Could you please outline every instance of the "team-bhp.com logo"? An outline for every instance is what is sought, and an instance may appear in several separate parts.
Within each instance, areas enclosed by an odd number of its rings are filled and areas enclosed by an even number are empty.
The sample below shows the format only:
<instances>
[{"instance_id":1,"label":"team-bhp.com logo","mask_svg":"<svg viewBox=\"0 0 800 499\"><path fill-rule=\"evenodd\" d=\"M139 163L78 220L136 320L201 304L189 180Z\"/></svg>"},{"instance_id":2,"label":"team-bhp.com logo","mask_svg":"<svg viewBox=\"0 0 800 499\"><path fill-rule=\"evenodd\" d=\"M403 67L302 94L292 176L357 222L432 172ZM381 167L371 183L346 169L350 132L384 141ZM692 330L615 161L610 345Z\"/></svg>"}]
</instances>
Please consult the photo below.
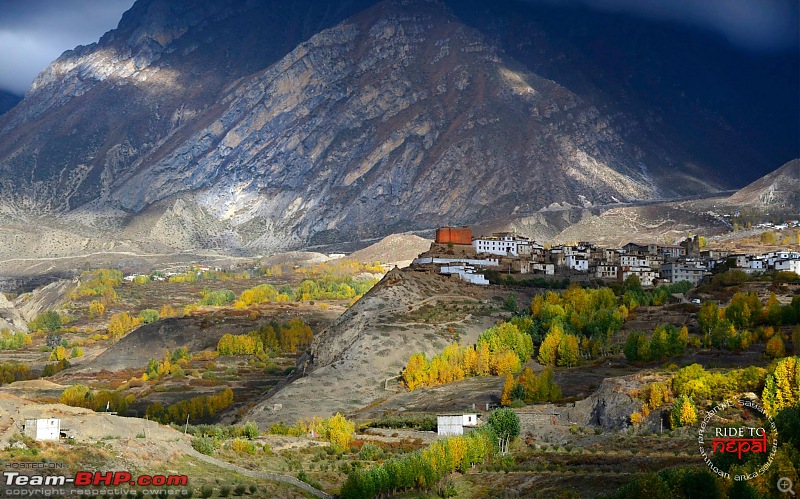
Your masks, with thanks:
<instances>
[{"instance_id":1,"label":"team-bhp.com logo","mask_svg":"<svg viewBox=\"0 0 800 499\"><path fill-rule=\"evenodd\" d=\"M698 441L701 455L711 471L724 478L732 478L737 481L751 480L765 473L771 465L778 448L778 437L775 423L757 403L747 400L722 402L707 412L700 426ZM717 456L727 455L742 464L754 453L766 456L766 462L753 472L733 476L717 467L712 459Z\"/></svg>"},{"instance_id":2,"label":"team-bhp.com logo","mask_svg":"<svg viewBox=\"0 0 800 499\"><path fill-rule=\"evenodd\" d=\"M73 478L61 475L31 473L30 474L17 471L3 471L3 482L6 488L5 492L6 496L28 496L37 495L44 496L81 494L94 495L98 494L98 488L111 488L99 492L112 495L121 495L125 493L122 489L133 486L146 487L188 486L188 475L143 475L133 476L130 472L122 471L111 471L107 472L93 471L78 471ZM153 490L147 495L164 495L165 490ZM182 495L183 491L170 490L170 495ZM30 466L28 468L37 470L42 467ZM24 467L13 465L13 469L19 469ZM6 469L10 468L7 463Z\"/></svg>"}]
</instances>

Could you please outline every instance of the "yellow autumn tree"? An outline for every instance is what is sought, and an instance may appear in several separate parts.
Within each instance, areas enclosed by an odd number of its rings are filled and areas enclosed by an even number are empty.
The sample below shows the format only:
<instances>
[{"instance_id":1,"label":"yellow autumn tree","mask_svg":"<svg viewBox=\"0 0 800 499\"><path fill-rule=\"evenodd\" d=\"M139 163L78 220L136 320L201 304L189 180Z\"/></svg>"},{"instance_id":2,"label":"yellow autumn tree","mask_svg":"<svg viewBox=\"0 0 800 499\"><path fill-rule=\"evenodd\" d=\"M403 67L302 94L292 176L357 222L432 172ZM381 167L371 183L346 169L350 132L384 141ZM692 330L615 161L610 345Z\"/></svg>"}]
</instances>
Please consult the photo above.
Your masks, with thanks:
<instances>
[{"instance_id":1,"label":"yellow autumn tree","mask_svg":"<svg viewBox=\"0 0 800 499\"><path fill-rule=\"evenodd\" d=\"M538 359L541 364L552 366L556 365L556 362L558 354L558 348L563 338L564 334L563 327L560 322L555 321L551 326L547 334L539 347Z\"/></svg>"},{"instance_id":2,"label":"yellow autumn tree","mask_svg":"<svg viewBox=\"0 0 800 499\"><path fill-rule=\"evenodd\" d=\"M89 306L88 310L90 318L94 318L102 316L105 310L105 306L99 301L93 300Z\"/></svg>"},{"instance_id":3,"label":"yellow autumn tree","mask_svg":"<svg viewBox=\"0 0 800 499\"><path fill-rule=\"evenodd\" d=\"M495 375L503 375L519 371L521 367L519 358L513 351L505 350L506 351L496 352L491 355L490 362L490 372Z\"/></svg>"},{"instance_id":4,"label":"yellow autumn tree","mask_svg":"<svg viewBox=\"0 0 800 499\"><path fill-rule=\"evenodd\" d=\"M505 380L500 400L500 404L503 406L509 406L511 403L511 392L514 387L514 379L512 374L508 373L505 378Z\"/></svg>"},{"instance_id":5,"label":"yellow autumn tree","mask_svg":"<svg viewBox=\"0 0 800 499\"><path fill-rule=\"evenodd\" d=\"M349 421L338 412L324 423L324 429L323 438L329 441L334 449L341 451L347 448L354 437L355 427L354 423Z\"/></svg>"},{"instance_id":6,"label":"yellow autumn tree","mask_svg":"<svg viewBox=\"0 0 800 499\"><path fill-rule=\"evenodd\" d=\"M402 374L403 379L408 390L411 391L423 386L428 383L428 363L423 354L419 353L411 356L407 365Z\"/></svg>"},{"instance_id":7,"label":"yellow autumn tree","mask_svg":"<svg viewBox=\"0 0 800 499\"><path fill-rule=\"evenodd\" d=\"M175 310L172 306L168 305L164 304L166 305L163 305L159 312L159 318L173 317L177 315Z\"/></svg>"},{"instance_id":8,"label":"yellow autumn tree","mask_svg":"<svg viewBox=\"0 0 800 499\"><path fill-rule=\"evenodd\" d=\"M122 313L113 314L110 319L108 330L109 334L114 338L118 338L123 336L129 332L135 327L139 325L141 321L137 318L132 318L125 312L120 312Z\"/></svg>"}]
</instances>

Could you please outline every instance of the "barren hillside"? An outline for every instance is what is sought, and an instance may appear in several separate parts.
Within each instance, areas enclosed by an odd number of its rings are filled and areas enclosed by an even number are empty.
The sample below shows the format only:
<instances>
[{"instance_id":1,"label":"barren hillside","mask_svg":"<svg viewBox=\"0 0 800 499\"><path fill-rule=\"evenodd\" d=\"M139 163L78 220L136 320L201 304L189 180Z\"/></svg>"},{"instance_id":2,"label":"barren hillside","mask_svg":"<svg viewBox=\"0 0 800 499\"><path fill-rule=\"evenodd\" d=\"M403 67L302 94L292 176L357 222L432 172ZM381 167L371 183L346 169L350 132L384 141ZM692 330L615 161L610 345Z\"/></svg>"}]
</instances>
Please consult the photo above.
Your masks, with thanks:
<instances>
[{"instance_id":1,"label":"barren hillside","mask_svg":"<svg viewBox=\"0 0 800 499\"><path fill-rule=\"evenodd\" d=\"M494 323L503 313L499 311L503 290L495 287L489 289L467 284L462 281L416 271L395 269L314 340L312 347L313 362L307 375L298 379L254 407L244 418L254 420L263 426L278 421L292 422L301 417L325 416L338 411L349 412L389 396L397 390L397 377L413 353L422 352L431 355L440 352L448 343L456 340L468 344L474 343L479 333ZM520 302L531 297L519 297Z\"/></svg>"}]
</instances>

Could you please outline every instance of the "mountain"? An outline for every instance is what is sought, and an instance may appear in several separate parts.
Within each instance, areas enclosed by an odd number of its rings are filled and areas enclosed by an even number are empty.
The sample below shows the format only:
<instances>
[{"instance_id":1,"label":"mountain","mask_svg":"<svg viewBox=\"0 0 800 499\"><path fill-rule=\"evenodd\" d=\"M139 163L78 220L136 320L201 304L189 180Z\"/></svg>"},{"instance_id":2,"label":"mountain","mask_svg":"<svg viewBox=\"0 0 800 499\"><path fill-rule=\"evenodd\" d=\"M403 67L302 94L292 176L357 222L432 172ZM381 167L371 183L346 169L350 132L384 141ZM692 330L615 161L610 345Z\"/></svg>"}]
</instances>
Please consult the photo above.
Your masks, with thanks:
<instances>
[{"instance_id":1,"label":"mountain","mask_svg":"<svg viewBox=\"0 0 800 499\"><path fill-rule=\"evenodd\" d=\"M716 85L713 99L705 85L687 85L680 64L707 74L699 62L712 50L726 69L731 53L691 33L679 62L667 58L674 30L628 18L607 26L605 20L570 10L507 1L488 7L481 2L369 1L242 1L138 0L114 29L94 44L68 51L38 76L23 102L0 119L0 213L15 221L45 214L87 231L178 248L219 248L249 252L271 251L379 237L390 233L528 214L560 202L589 207L623 200L671 198L738 187L776 162L731 109L726 98L749 89L724 73L703 82ZM617 33L625 28L634 35L630 41ZM743 100L736 109L750 109L752 102ZM782 88L764 94L783 97Z\"/></svg>"},{"instance_id":2,"label":"mountain","mask_svg":"<svg viewBox=\"0 0 800 499\"><path fill-rule=\"evenodd\" d=\"M731 196L727 201L735 206L750 207L777 213L790 213L796 216L800 211L800 159L795 159L785 164L781 167L741 189Z\"/></svg>"},{"instance_id":3,"label":"mountain","mask_svg":"<svg viewBox=\"0 0 800 499\"><path fill-rule=\"evenodd\" d=\"M17 95L12 93L5 90L0 89L0 115L4 114L18 104L22 99L22 98Z\"/></svg>"}]
</instances>

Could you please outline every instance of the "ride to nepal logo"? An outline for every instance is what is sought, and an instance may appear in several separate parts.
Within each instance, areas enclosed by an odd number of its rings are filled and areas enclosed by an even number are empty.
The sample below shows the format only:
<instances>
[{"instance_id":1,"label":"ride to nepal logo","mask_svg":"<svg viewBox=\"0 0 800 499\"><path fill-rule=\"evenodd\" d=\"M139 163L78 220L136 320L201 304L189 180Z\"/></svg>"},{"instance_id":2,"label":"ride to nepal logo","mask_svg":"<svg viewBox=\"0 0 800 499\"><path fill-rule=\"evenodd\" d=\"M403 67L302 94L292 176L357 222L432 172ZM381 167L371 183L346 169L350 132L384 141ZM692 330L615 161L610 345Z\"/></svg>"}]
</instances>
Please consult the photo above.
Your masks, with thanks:
<instances>
[{"instance_id":1,"label":"ride to nepal logo","mask_svg":"<svg viewBox=\"0 0 800 499\"><path fill-rule=\"evenodd\" d=\"M778 449L778 437L776 425L773 420L756 402L748 400L729 401L719 404L707 412L700 426L698 438L700 453L710 470L721 477L742 481L750 480L762 475L768 470ZM754 455L766 457L766 461L753 472L733 475L719 468L718 464L724 460L735 465L753 461Z\"/></svg>"}]
</instances>

